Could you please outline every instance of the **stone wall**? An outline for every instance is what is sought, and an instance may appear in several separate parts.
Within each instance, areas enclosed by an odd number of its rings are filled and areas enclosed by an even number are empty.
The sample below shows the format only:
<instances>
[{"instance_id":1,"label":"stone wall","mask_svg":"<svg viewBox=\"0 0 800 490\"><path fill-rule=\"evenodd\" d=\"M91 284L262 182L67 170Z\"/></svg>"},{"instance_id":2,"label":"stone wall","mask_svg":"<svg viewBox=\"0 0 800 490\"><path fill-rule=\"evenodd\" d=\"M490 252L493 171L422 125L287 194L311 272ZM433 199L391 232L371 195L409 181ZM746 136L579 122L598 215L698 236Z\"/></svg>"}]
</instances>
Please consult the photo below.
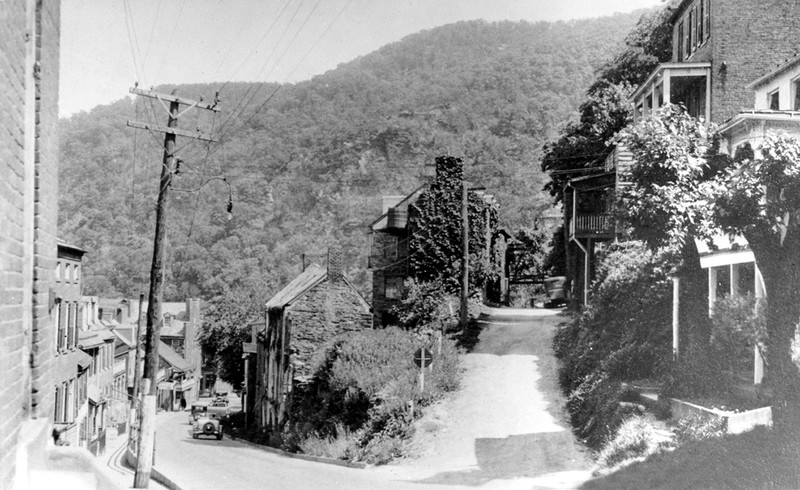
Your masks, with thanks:
<instances>
[{"instance_id":1,"label":"stone wall","mask_svg":"<svg viewBox=\"0 0 800 490\"><path fill-rule=\"evenodd\" d=\"M50 293L56 256L57 182L57 108L60 23L60 5L59 1L7 0L0 3L0 110L0 223L0 284L3 290L0 299L0 414L0 488L11 488L15 482L17 451L30 442L20 440L21 431L29 420L51 418L53 407L52 364L55 334L50 316Z\"/></svg>"},{"instance_id":2,"label":"stone wall","mask_svg":"<svg viewBox=\"0 0 800 490\"><path fill-rule=\"evenodd\" d=\"M384 326L386 316L393 306L399 303L398 299L386 298L385 293L386 278L397 278L404 279L408 277L408 240L406 230L397 232L379 231L373 233L372 248L370 255L370 263L372 270L372 292L373 326L378 327Z\"/></svg>"},{"instance_id":3,"label":"stone wall","mask_svg":"<svg viewBox=\"0 0 800 490\"><path fill-rule=\"evenodd\" d=\"M324 346L329 345L336 337L345 332L357 331L370 328L372 319L370 312L356 291L345 282L341 281L324 281L307 292L304 296L287 308L286 314L290 320L291 330L288 334L289 342L290 361L294 369L294 379L303 382L311 377L316 359L324 353Z\"/></svg>"}]
</instances>

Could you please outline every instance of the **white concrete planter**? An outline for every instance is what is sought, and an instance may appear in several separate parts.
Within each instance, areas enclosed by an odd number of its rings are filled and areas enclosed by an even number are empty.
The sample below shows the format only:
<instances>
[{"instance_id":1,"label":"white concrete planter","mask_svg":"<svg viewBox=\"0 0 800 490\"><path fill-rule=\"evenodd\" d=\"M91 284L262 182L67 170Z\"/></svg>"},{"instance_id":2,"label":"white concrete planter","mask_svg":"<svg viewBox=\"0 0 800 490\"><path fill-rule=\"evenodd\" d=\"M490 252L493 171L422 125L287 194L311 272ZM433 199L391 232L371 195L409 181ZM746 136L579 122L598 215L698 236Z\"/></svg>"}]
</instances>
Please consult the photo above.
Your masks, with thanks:
<instances>
[{"instance_id":1,"label":"white concrete planter","mask_svg":"<svg viewBox=\"0 0 800 490\"><path fill-rule=\"evenodd\" d=\"M673 418L678 419L692 415L698 415L723 419L726 424L726 432L732 434L737 434L749 431L758 426L772 427L772 411L771 407L764 407L743 412L734 412L708 408L674 398L670 398L671 409Z\"/></svg>"}]
</instances>

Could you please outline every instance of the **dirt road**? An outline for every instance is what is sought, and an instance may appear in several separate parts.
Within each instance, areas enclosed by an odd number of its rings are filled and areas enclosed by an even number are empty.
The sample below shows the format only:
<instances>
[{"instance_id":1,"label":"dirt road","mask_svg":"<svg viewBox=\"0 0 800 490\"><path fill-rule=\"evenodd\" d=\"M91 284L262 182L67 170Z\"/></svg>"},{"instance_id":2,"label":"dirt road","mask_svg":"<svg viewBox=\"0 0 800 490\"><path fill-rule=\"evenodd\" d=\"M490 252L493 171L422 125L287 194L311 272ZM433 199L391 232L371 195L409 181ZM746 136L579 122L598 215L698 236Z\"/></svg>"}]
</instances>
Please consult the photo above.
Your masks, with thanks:
<instances>
[{"instance_id":1,"label":"dirt road","mask_svg":"<svg viewBox=\"0 0 800 490\"><path fill-rule=\"evenodd\" d=\"M383 473L392 480L469 487L513 489L548 488L576 488L589 478L590 459L571 433L563 410L564 400L558 389L556 379L556 361L552 352L552 337L559 318L554 310L517 310L491 309L488 316L481 318L484 328L475 349L465 359L466 370L461 390L451 399L428 409L428 413L417 424L417 434L415 442L421 457L370 470Z\"/></svg>"}]
</instances>

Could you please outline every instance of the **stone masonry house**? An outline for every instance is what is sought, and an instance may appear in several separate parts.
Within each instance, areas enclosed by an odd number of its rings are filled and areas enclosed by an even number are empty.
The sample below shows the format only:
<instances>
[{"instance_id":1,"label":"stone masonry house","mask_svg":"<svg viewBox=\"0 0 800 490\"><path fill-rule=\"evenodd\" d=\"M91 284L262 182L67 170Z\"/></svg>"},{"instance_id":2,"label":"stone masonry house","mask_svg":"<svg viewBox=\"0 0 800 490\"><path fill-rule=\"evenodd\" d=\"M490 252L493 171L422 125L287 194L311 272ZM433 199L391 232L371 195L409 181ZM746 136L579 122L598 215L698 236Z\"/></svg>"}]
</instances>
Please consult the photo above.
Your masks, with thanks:
<instances>
[{"instance_id":1,"label":"stone masonry house","mask_svg":"<svg viewBox=\"0 0 800 490\"><path fill-rule=\"evenodd\" d=\"M291 415L292 397L294 390L312 379L315 356L323 352L327 345L342 334L371 328L372 318L369 304L353 286L342 273L341 250L330 250L327 270L315 264L310 266L267 302L266 332L259 334L264 359L255 365L262 366L257 375L254 419L263 427L282 425Z\"/></svg>"}]
</instances>

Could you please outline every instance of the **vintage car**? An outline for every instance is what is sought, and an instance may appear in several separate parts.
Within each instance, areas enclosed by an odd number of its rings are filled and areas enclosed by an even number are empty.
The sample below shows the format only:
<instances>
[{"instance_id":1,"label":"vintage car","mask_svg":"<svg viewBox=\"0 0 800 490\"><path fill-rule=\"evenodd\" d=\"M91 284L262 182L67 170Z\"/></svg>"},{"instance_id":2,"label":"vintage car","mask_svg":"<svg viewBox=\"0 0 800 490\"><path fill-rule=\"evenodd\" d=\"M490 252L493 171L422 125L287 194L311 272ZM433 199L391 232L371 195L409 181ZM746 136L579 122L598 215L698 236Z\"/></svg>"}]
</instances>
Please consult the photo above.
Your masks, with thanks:
<instances>
[{"instance_id":1,"label":"vintage car","mask_svg":"<svg viewBox=\"0 0 800 490\"><path fill-rule=\"evenodd\" d=\"M196 439L200 436L215 436L217 440L221 440L223 436L223 430L221 422L214 414L206 416L205 415L198 418L193 425L192 435L193 439Z\"/></svg>"},{"instance_id":2,"label":"vintage car","mask_svg":"<svg viewBox=\"0 0 800 490\"><path fill-rule=\"evenodd\" d=\"M544 278L544 285L547 297L545 303L545 307L551 308L563 305L567 303L567 296L565 288L566 277L562 276L557 276L553 277Z\"/></svg>"}]
</instances>

